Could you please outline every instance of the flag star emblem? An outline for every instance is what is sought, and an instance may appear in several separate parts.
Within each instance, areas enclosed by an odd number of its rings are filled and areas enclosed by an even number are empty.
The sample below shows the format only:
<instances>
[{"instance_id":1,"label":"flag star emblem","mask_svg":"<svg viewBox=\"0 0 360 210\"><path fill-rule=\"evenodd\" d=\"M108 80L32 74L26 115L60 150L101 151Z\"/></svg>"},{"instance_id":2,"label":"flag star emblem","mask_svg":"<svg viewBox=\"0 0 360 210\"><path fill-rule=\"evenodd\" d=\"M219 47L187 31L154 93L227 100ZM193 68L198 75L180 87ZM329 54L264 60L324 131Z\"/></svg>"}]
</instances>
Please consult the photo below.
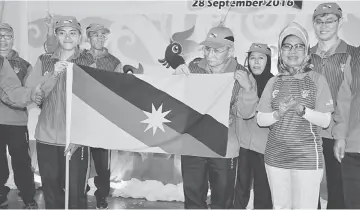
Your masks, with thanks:
<instances>
[{"instance_id":1,"label":"flag star emblem","mask_svg":"<svg viewBox=\"0 0 360 210\"><path fill-rule=\"evenodd\" d=\"M172 122L165 118L166 115L171 112L171 110L164 112L162 112L162 105L164 104L161 104L157 111L152 103L152 109L151 113L149 112L143 111L148 118L148 119L141 121L141 123L147 123L148 125L144 132L145 132L151 128L152 128L153 132L153 134L154 136L158 128L165 132L163 125L163 123L165 123Z\"/></svg>"}]
</instances>

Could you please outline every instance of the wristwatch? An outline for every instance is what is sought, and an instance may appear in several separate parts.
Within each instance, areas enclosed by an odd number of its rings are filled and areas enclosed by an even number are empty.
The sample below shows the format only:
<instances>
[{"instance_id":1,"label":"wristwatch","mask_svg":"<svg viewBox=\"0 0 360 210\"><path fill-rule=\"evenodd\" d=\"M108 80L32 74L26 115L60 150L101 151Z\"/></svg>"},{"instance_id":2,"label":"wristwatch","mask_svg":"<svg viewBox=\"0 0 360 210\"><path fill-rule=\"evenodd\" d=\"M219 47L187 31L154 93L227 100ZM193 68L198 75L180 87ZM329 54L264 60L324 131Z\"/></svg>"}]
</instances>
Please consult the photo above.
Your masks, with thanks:
<instances>
[{"instance_id":1,"label":"wristwatch","mask_svg":"<svg viewBox=\"0 0 360 210\"><path fill-rule=\"evenodd\" d=\"M306 107L304 105L302 111L298 112L297 111L298 116L303 117L305 115L306 111Z\"/></svg>"}]
</instances>

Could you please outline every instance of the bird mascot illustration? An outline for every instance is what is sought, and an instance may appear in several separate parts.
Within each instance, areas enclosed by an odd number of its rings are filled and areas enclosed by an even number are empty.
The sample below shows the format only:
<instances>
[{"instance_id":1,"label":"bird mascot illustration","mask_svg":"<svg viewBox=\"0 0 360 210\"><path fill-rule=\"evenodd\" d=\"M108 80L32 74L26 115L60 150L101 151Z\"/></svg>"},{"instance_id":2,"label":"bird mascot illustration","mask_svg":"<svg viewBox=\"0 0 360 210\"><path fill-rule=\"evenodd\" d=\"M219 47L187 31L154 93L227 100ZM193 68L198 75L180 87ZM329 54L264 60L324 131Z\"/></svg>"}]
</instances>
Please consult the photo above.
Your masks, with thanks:
<instances>
[{"instance_id":1,"label":"bird mascot illustration","mask_svg":"<svg viewBox=\"0 0 360 210\"><path fill-rule=\"evenodd\" d=\"M188 39L193 33L195 28L195 24L193 27L187 30L182 32L178 32L173 34L170 40L170 44L167 47L165 51L165 57L162 59L158 59L159 63L160 63L167 68L171 67L171 68L175 69L182 64L185 64L185 61L184 56L186 56L186 54L195 50L198 44L194 41Z\"/></svg>"}]
</instances>

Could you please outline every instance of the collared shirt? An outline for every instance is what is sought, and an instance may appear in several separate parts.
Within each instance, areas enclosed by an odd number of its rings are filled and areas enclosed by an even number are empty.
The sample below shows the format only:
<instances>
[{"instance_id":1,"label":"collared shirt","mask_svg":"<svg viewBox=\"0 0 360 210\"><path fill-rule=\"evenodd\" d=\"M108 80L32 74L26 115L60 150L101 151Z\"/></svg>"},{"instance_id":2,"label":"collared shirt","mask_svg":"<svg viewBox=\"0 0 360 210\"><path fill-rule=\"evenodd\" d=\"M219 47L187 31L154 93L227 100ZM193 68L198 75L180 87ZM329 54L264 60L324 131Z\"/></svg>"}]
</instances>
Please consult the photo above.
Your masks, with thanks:
<instances>
[{"instance_id":1,"label":"collared shirt","mask_svg":"<svg viewBox=\"0 0 360 210\"><path fill-rule=\"evenodd\" d=\"M316 48L316 54L317 54L324 58L327 57L328 57L336 53L346 52L346 48L347 48L345 44L343 43L341 39L338 39L334 45L330 48L327 50L321 49L321 45L320 47L319 43L315 46L317 47L313 49L315 50ZM340 43L342 45L339 47Z\"/></svg>"},{"instance_id":2,"label":"collared shirt","mask_svg":"<svg viewBox=\"0 0 360 210\"><path fill-rule=\"evenodd\" d=\"M12 68L18 77L22 84L23 86L25 81L28 74L28 72L30 72L32 71L32 67L30 63L20 57L18 53L14 50L11 50L6 57L6 58L9 62Z\"/></svg>"},{"instance_id":3,"label":"collared shirt","mask_svg":"<svg viewBox=\"0 0 360 210\"><path fill-rule=\"evenodd\" d=\"M271 125L265 152L265 163L271 166L288 169L307 170L315 170L323 167L322 150L319 127L313 124L304 118L297 115L294 110L289 110L282 119ZM286 97L291 95L301 102L306 107L322 113L333 112L333 107L332 98L325 77L313 71L309 72L299 73L293 76L277 76L270 79L267 84L264 90L257 109L260 113L269 113L279 110L279 102Z\"/></svg>"},{"instance_id":4,"label":"collared shirt","mask_svg":"<svg viewBox=\"0 0 360 210\"><path fill-rule=\"evenodd\" d=\"M320 48L319 44L315 45L311 50L311 61L314 66L314 71L319 73L325 77L330 89L331 94L335 105L337 100L340 86L343 81L344 77L344 72L346 68L350 68L350 61L352 56L350 52L354 47L347 44L344 40L339 39L334 46L333 46L325 52ZM322 129L321 137L328 138L333 138L331 131L334 124L334 120L332 120L329 127L326 129Z\"/></svg>"},{"instance_id":5,"label":"collared shirt","mask_svg":"<svg viewBox=\"0 0 360 210\"><path fill-rule=\"evenodd\" d=\"M61 48L57 48L51 56L51 59L55 59L60 60L61 58L61 53L62 49ZM81 54L81 52L79 48L77 47L76 46L74 54L67 59L67 61L70 61L78 58Z\"/></svg>"},{"instance_id":6,"label":"collared shirt","mask_svg":"<svg viewBox=\"0 0 360 210\"><path fill-rule=\"evenodd\" d=\"M26 126L28 119L25 107L31 103L31 89L23 87L26 77L32 68L30 64L19 56L19 55L15 50L11 50L5 58L0 56L1 63L0 76L0 118L0 124L22 126Z\"/></svg>"},{"instance_id":7,"label":"collared shirt","mask_svg":"<svg viewBox=\"0 0 360 210\"><path fill-rule=\"evenodd\" d=\"M85 49L82 53L93 58L93 63L91 66L91 67L100 69L108 71L112 71L119 72L123 73L122 64L119 59L114 56L108 52L108 49L104 47L102 51L98 54L97 55L90 49L91 50L87 50Z\"/></svg>"},{"instance_id":8,"label":"collared shirt","mask_svg":"<svg viewBox=\"0 0 360 210\"><path fill-rule=\"evenodd\" d=\"M57 49L53 54L44 54L39 57L33 71L29 76L26 82L26 86L33 87L39 84L43 84L41 88L44 91L45 95L38 121L35 133L35 138L40 141L46 144L59 145L65 145L66 134L65 130L66 126L66 72L62 73L58 75L54 74L54 65L61 57L61 49ZM84 54L80 53L80 49L76 48L74 54L67 60L79 65L90 66L93 61L91 57L89 58Z\"/></svg>"}]
</instances>

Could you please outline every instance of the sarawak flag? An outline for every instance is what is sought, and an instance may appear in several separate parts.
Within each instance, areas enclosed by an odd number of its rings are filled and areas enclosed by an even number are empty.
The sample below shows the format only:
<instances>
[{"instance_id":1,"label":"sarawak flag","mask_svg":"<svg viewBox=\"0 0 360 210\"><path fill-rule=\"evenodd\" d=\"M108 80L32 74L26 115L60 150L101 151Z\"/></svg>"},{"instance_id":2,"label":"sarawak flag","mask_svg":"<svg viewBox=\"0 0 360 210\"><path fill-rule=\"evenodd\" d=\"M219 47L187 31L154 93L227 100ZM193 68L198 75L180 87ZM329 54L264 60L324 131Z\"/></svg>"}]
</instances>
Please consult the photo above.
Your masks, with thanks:
<instances>
[{"instance_id":1,"label":"sarawak flag","mask_svg":"<svg viewBox=\"0 0 360 210\"><path fill-rule=\"evenodd\" d=\"M104 71L84 66L75 65L69 67L67 73L67 142L93 147L116 150L123 150L127 151L161 153L207 157L224 157L226 153L230 103L234 81L233 74L207 75L173 75L167 76L131 75Z\"/></svg>"}]
</instances>

